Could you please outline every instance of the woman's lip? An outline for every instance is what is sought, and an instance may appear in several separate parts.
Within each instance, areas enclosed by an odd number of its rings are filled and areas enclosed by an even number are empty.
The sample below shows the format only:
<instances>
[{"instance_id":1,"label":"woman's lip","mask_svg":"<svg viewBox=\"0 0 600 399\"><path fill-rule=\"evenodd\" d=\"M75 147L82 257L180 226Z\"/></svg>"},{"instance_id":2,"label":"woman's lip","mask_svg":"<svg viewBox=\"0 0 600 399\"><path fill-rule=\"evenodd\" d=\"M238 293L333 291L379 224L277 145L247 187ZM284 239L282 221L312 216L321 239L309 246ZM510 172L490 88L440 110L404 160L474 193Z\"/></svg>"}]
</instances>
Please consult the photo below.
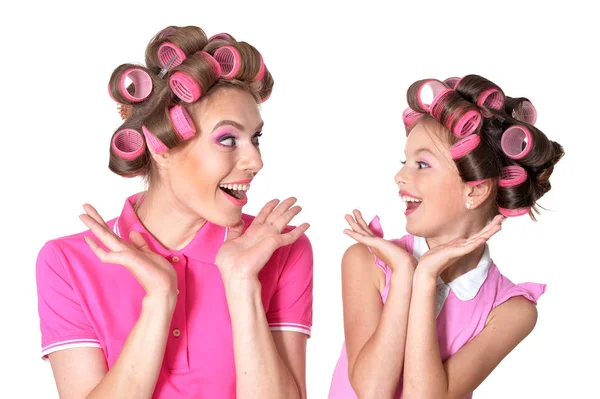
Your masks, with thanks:
<instances>
[{"instance_id":1,"label":"woman's lip","mask_svg":"<svg viewBox=\"0 0 600 399\"><path fill-rule=\"evenodd\" d=\"M243 197L242 199L238 199L232 196L221 190L221 191L232 204L236 206L243 206L249 201L245 192L243 192Z\"/></svg>"},{"instance_id":2,"label":"woman's lip","mask_svg":"<svg viewBox=\"0 0 600 399\"><path fill-rule=\"evenodd\" d=\"M224 185L235 184L248 184L253 180L251 179L244 179L246 180L233 181L235 182L222 183L220 183Z\"/></svg>"}]
</instances>

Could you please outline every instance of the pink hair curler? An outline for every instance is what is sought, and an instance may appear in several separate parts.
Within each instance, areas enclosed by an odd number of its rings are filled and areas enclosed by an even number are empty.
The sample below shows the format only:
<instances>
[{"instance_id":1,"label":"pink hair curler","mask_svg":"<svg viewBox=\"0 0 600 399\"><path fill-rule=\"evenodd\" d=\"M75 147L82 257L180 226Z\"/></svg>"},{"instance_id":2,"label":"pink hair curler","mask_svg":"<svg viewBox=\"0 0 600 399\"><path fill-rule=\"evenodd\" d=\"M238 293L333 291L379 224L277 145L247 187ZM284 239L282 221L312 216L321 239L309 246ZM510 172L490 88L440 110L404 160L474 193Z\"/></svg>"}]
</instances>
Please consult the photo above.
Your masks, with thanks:
<instances>
[{"instance_id":1,"label":"pink hair curler","mask_svg":"<svg viewBox=\"0 0 600 399\"><path fill-rule=\"evenodd\" d=\"M499 187L513 187L517 185L521 184L527 180L527 173L523 167L517 166L509 166L503 168L500 178L498 182Z\"/></svg>"},{"instance_id":2,"label":"pink hair curler","mask_svg":"<svg viewBox=\"0 0 600 399\"><path fill-rule=\"evenodd\" d=\"M503 151L509 158L517 160L524 158L530 152L533 145L533 141L532 136L529 130L523 126L517 125L512 125L503 132L501 140L501 147Z\"/></svg>"},{"instance_id":3,"label":"pink hair curler","mask_svg":"<svg viewBox=\"0 0 600 399\"><path fill-rule=\"evenodd\" d=\"M128 160L134 160L143 154L145 150L144 140L139 132L133 129L122 129L115 133L111 142L112 151L121 158Z\"/></svg>"},{"instance_id":4,"label":"pink hair curler","mask_svg":"<svg viewBox=\"0 0 600 399\"><path fill-rule=\"evenodd\" d=\"M461 78L455 77L451 77L446 79L442 82L451 88L453 89L457 86L456 85L460 79Z\"/></svg>"},{"instance_id":5,"label":"pink hair curler","mask_svg":"<svg viewBox=\"0 0 600 399\"><path fill-rule=\"evenodd\" d=\"M178 105L173 107L169 110L170 117L175 132L182 140L186 140L194 136L196 132L196 129L193 121L191 117L187 111L183 106Z\"/></svg>"},{"instance_id":6,"label":"pink hair curler","mask_svg":"<svg viewBox=\"0 0 600 399\"><path fill-rule=\"evenodd\" d=\"M469 135L475 132L481 124L482 118L481 114L475 110L468 111L454 124L453 133L456 137L461 138Z\"/></svg>"},{"instance_id":7,"label":"pink hair curler","mask_svg":"<svg viewBox=\"0 0 600 399\"><path fill-rule=\"evenodd\" d=\"M221 77L225 79L232 79L236 76L239 71L241 64L241 58L240 54L238 50L232 46L224 46L217 49L214 53L214 57L221 67L222 70Z\"/></svg>"},{"instance_id":8,"label":"pink hair curler","mask_svg":"<svg viewBox=\"0 0 600 399\"><path fill-rule=\"evenodd\" d=\"M177 71L170 76L169 81L169 85L173 93L180 99L184 102L188 103L192 103L198 100L202 93L202 90L198 82L187 74L181 71Z\"/></svg>"},{"instance_id":9,"label":"pink hair curler","mask_svg":"<svg viewBox=\"0 0 600 399\"><path fill-rule=\"evenodd\" d=\"M168 65L168 69L174 68L179 65L187 58L185 54L182 49L175 45L169 42L165 42L159 47L158 52L158 56L161 67L164 68ZM171 63L170 67L169 63Z\"/></svg>"},{"instance_id":10,"label":"pink hair curler","mask_svg":"<svg viewBox=\"0 0 600 399\"><path fill-rule=\"evenodd\" d=\"M497 88L493 87L483 91L479 95L477 99L477 105L481 107L498 110L503 108L505 98L502 92Z\"/></svg>"},{"instance_id":11,"label":"pink hair curler","mask_svg":"<svg viewBox=\"0 0 600 399\"><path fill-rule=\"evenodd\" d=\"M478 147L481 141L480 136L476 134L472 134L462 139L450 147L450 151L451 155L454 160L461 158L466 155L473 151L474 149Z\"/></svg>"},{"instance_id":12,"label":"pink hair curler","mask_svg":"<svg viewBox=\"0 0 600 399\"><path fill-rule=\"evenodd\" d=\"M523 101L520 106L518 110L513 110L512 117L518 120L529 124L534 125L537 119L537 113L536 109L530 101Z\"/></svg>"},{"instance_id":13,"label":"pink hair curler","mask_svg":"<svg viewBox=\"0 0 600 399\"><path fill-rule=\"evenodd\" d=\"M123 97L130 101L135 103L143 101L149 96L153 87L152 80L147 72L139 68L131 68L124 71L121 76L119 83L119 88ZM134 89L134 93L130 94L125 85L126 80L127 78L131 79Z\"/></svg>"},{"instance_id":14,"label":"pink hair curler","mask_svg":"<svg viewBox=\"0 0 600 399\"><path fill-rule=\"evenodd\" d=\"M210 39L209 37L209 42L215 40L222 40L231 41L234 39L229 34L225 33L214 34Z\"/></svg>"},{"instance_id":15,"label":"pink hair curler","mask_svg":"<svg viewBox=\"0 0 600 399\"><path fill-rule=\"evenodd\" d=\"M483 180L471 181L467 182L468 185L472 187L476 186L480 184L481 184L487 180L485 179L481 179Z\"/></svg>"},{"instance_id":16,"label":"pink hair curler","mask_svg":"<svg viewBox=\"0 0 600 399\"><path fill-rule=\"evenodd\" d=\"M414 125L424 114L413 110L409 107L403 111L402 117L404 125L410 126Z\"/></svg>"},{"instance_id":17,"label":"pink hair curler","mask_svg":"<svg viewBox=\"0 0 600 399\"><path fill-rule=\"evenodd\" d=\"M529 213L530 209L530 207L526 207L520 208L510 209L499 207L499 212L503 215L507 217L515 217L523 215Z\"/></svg>"},{"instance_id":18,"label":"pink hair curler","mask_svg":"<svg viewBox=\"0 0 600 399\"><path fill-rule=\"evenodd\" d=\"M168 148L166 145L155 136L144 126L142 126L142 130L147 142L148 146L156 153L161 153L167 150Z\"/></svg>"},{"instance_id":19,"label":"pink hair curler","mask_svg":"<svg viewBox=\"0 0 600 399\"><path fill-rule=\"evenodd\" d=\"M420 107L428 111L433 108L434 105L440 97L442 97L446 92L451 90L450 88L440 81L435 79L428 79L423 82L419 87L417 91L417 100ZM432 91L432 100L430 104L425 102L423 96L423 89L427 87Z\"/></svg>"},{"instance_id":20,"label":"pink hair curler","mask_svg":"<svg viewBox=\"0 0 600 399\"><path fill-rule=\"evenodd\" d=\"M222 74L222 71L221 66L217 61L210 53L203 51L197 51L199 52L194 53L203 57L207 60L213 65L213 69L215 73L215 77L219 78Z\"/></svg>"},{"instance_id":21,"label":"pink hair curler","mask_svg":"<svg viewBox=\"0 0 600 399\"><path fill-rule=\"evenodd\" d=\"M256 75L253 79L254 81L258 81L262 80L265 74L265 66L262 55L260 55L260 66L259 70Z\"/></svg>"}]
</instances>

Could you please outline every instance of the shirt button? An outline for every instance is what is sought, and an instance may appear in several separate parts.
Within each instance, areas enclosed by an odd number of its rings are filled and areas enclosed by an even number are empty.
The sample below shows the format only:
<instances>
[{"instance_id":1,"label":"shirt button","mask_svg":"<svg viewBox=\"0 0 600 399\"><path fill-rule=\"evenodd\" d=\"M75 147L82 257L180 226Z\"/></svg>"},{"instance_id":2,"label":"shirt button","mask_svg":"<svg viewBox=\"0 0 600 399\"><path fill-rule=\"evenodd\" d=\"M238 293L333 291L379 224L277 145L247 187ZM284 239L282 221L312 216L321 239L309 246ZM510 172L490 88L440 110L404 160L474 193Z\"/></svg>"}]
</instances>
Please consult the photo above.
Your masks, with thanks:
<instances>
[{"instance_id":1,"label":"shirt button","mask_svg":"<svg viewBox=\"0 0 600 399\"><path fill-rule=\"evenodd\" d=\"M180 259L178 258L180 257L174 256L172 258L172 262L174 263L178 263Z\"/></svg>"},{"instance_id":2,"label":"shirt button","mask_svg":"<svg viewBox=\"0 0 600 399\"><path fill-rule=\"evenodd\" d=\"M172 331L174 337L179 337L180 335L180 330L178 329L174 329L173 332Z\"/></svg>"}]
</instances>

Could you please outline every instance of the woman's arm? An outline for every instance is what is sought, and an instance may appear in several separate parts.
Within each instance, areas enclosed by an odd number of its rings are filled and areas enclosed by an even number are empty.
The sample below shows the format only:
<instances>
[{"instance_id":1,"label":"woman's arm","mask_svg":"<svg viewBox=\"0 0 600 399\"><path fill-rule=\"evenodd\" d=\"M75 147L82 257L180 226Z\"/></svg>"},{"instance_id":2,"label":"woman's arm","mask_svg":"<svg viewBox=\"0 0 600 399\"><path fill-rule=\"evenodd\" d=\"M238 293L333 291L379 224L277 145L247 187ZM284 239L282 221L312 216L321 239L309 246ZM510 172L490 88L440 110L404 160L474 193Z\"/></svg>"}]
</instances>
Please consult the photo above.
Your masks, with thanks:
<instances>
[{"instance_id":1,"label":"woman's arm","mask_svg":"<svg viewBox=\"0 0 600 399\"><path fill-rule=\"evenodd\" d=\"M53 370L60 398L151 398L154 390L164 355L172 315L176 298L147 296L143 301L141 315L129 335L118 358L112 368L107 372L106 362L102 350L95 348L72 348L51 353L48 357Z\"/></svg>"}]
</instances>

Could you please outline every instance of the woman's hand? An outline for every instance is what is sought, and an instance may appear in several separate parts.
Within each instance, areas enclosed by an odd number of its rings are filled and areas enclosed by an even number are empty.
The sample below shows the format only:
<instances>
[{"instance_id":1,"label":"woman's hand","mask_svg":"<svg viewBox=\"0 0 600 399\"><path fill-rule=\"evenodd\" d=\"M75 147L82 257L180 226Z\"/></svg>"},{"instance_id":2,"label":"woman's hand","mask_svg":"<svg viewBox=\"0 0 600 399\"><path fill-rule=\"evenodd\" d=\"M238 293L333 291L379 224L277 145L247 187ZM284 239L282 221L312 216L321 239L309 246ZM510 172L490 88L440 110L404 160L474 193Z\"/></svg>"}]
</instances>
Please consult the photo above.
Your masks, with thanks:
<instances>
[{"instance_id":1,"label":"woman's hand","mask_svg":"<svg viewBox=\"0 0 600 399\"><path fill-rule=\"evenodd\" d=\"M224 281L234 278L251 279L256 278L260 271L270 258L276 249L293 243L309 228L309 224L305 223L284 234L281 233L293 218L301 211L301 207L292 205L296 202L296 198L291 197L280 203L276 199L267 203L255 218L246 231L242 234L244 226L242 221L230 229L227 239L220 249L216 257L216 262Z\"/></svg>"},{"instance_id":2,"label":"woman's hand","mask_svg":"<svg viewBox=\"0 0 600 399\"><path fill-rule=\"evenodd\" d=\"M393 271L402 265L409 265L413 271L417 263L416 259L406 251L402 247L382 238L375 234L371 228L367 224L358 210L354 210L352 215L347 214L345 218L351 228L344 230L344 233L360 243L365 245Z\"/></svg>"},{"instance_id":3,"label":"woman's hand","mask_svg":"<svg viewBox=\"0 0 600 399\"><path fill-rule=\"evenodd\" d=\"M445 244L437 246L429 250L420 259L418 265L418 270L432 277L436 277L460 258L472 252L479 247L483 246L491 237L501 230L501 224L505 217L501 215L497 215L493 220L480 231L466 239L462 238L455 239Z\"/></svg>"},{"instance_id":4,"label":"woman's hand","mask_svg":"<svg viewBox=\"0 0 600 399\"><path fill-rule=\"evenodd\" d=\"M103 249L94 238L86 236L84 238L92 250L102 262L122 265L129 270L146 291L147 296L166 295L176 298L177 290L177 277L175 269L165 258L151 251L141 234L136 231L131 231L130 236L131 244L118 237L106 224L95 208L88 204L84 204L85 213L79 216L84 223L108 250Z\"/></svg>"}]
</instances>

